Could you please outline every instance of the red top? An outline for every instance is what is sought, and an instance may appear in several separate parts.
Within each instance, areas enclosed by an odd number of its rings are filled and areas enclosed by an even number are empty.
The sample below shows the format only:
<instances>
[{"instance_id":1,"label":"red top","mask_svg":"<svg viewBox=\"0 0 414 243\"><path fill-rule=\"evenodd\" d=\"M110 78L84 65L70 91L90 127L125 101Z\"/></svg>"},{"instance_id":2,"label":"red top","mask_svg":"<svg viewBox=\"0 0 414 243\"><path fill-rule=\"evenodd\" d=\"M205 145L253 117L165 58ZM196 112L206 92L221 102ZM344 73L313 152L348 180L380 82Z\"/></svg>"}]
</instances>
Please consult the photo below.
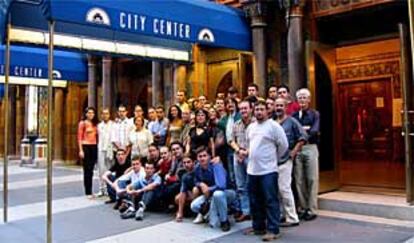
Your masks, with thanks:
<instances>
[{"instance_id":1,"label":"red top","mask_svg":"<svg viewBox=\"0 0 414 243\"><path fill-rule=\"evenodd\" d=\"M295 112L299 111L300 110L300 106L298 102L296 101L292 101L294 102L288 103L286 111L287 115L291 115Z\"/></svg>"},{"instance_id":2,"label":"red top","mask_svg":"<svg viewBox=\"0 0 414 243\"><path fill-rule=\"evenodd\" d=\"M159 167L159 174L162 176L166 175L169 171L171 167L172 161L173 160L163 161L163 159Z\"/></svg>"},{"instance_id":3,"label":"red top","mask_svg":"<svg viewBox=\"0 0 414 243\"><path fill-rule=\"evenodd\" d=\"M97 126L93 125L90 121L85 121L87 120L83 121L80 121L78 127L78 131L77 135L78 143L89 145L96 145L97 143Z\"/></svg>"}]
</instances>

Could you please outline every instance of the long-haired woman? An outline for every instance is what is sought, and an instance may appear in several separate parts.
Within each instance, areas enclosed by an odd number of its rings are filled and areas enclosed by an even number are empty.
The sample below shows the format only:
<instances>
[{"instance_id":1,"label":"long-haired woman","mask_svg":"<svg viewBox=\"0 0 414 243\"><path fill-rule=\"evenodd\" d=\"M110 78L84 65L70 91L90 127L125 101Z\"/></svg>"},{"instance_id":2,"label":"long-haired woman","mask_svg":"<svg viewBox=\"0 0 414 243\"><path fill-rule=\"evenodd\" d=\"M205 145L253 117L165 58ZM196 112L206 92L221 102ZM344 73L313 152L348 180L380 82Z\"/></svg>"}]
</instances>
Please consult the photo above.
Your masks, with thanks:
<instances>
[{"instance_id":1,"label":"long-haired woman","mask_svg":"<svg viewBox=\"0 0 414 243\"><path fill-rule=\"evenodd\" d=\"M85 194L89 199L93 198L92 189L93 173L94 167L97 161L97 135L98 137L97 129L98 119L96 114L96 110L92 107L86 108L82 119L79 123L78 128L78 133L77 137L79 150L79 158L83 161L84 183Z\"/></svg>"},{"instance_id":2,"label":"long-haired woman","mask_svg":"<svg viewBox=\"0 0 414 243\"><path fill-rule=\"evenodd\" d=\"M178 105L172 105L169 109L168 113L169 125L167 132L167 145L169 146L172 142L181 140L180 139L181 134L184 125L182 119L182 112Z\"/></svg>"}]
</instances>

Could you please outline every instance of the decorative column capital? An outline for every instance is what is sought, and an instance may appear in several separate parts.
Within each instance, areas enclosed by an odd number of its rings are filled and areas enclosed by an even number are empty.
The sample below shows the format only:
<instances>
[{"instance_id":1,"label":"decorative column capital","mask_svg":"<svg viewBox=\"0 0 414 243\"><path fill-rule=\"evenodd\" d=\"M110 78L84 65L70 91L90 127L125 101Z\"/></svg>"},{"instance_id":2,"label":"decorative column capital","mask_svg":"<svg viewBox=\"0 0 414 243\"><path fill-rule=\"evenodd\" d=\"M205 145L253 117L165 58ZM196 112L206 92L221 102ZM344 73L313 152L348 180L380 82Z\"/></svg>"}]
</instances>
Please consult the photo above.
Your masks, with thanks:
<instances>
[{"instance_id":1,"label":"decorative column capital","mask_svg":"<svg viewBox=\"0 0 414 243\"><path fill-rule=\"evenodd\" d=\"M240 2L243 4L243 8L247 17L251 19L251 27L254 28L262 28L266 26L266 22L265 18L267 14L268 10L267 5L265 1L257 0L245 0Z\"/></svg>"}]
</instances>

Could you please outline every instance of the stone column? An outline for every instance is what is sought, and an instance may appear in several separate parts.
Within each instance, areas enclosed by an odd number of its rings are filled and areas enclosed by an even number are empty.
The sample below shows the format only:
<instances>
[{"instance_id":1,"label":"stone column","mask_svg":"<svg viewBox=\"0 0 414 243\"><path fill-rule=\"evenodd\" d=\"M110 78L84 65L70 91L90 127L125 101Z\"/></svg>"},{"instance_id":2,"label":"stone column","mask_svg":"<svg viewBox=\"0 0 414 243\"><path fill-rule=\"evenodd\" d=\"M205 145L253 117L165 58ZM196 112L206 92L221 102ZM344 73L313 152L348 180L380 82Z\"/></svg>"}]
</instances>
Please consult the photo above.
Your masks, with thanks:
<instances>
[{"instance_id":1,"label":"stone column","mask_svg":"<svg viewBox=\"0 0 414 243\"><path fill-rule=\"evenodd\" d=\"M112 101L113 103L112 96L112 77L111 73L112 67L112 61L111 57L104 56L102 62L102 94L103 92L102 106L105 108L112 108Z\"/></svg>"},{"instance_id":2,"label":"stone column","mask_svg":"<svg viewBox=\"0 0 414 243\"><path fill-rule=\"evenodd\" d=\"M164 100L164 91L162 83L163 79L163 64L159 62L153 61L152 64L152 83L151 87L152 95L152 104L153 106L162 105Z\"/></svg>"},{"instance_id":3,"label":"stone column","mask_svg":"<svg viewBox=\"0 0 414 243\"><path fill-rule=\"evenodd\" d=\"M95 57L91 55L88 55L88 107L92 107L97 108L97 86L96 73L97 75L96 61L97 61Z\"/></svg>"},{"instance_id":4,"label":"stone column","mask_svg":"<svg viewBox=\"0 0 414 243\"><path fill-rule=\"evenodd\" d=\"M266 44L266 26L267 26L265 18L266 16L266 5L262 2L258 1L256 2L250 2L245 5L244 8L251 21L252 36L253 54L253 71L254 81L259 87L259 92L261 96L265 96L267 87L266 88L267 72Z\"/></svg>"},{"instance_id":5,"label":"stone column","mask_svg":"<svg viewBox=\"0 0 414 243\"><path fill-rule=\"evenodd\" d=\"M303 26L302 22L303 14L303 8L300 6L294 5L296 6L292 6L291 11L288 12L286 17L289 25L287 41L288 53L288 64L289 86L292 94L302 87L306 87L305 76L304 44L303 35Z\"/></svg>"},{"instance_id":6,"label":"stone column","mask_svg":"<svg viewBox=\"0 0 414 243\"><path fill-rule=\"evenodd\" d=\"M164 100L164 105L166 109L172 104L175 93L174 92L174 85L173 87L174 79L174 72L173 65L171 64L166 64L168 65L164 65L163 76Z\"/></svg>"},{"instance_id":7,"label":"stone column","mask_svg":"<svg viewBox=\"0 0 414 243\"><path fill-rule=\"evenodd\" d=\"M53 160L60 161L64 160L63 159L63 146L64 136L63 132L64 124L63 126L64 120L64 93L63 89L59 88L55 88L54 90L54 94L53 125Z\"/></svg>"}]
</instances>

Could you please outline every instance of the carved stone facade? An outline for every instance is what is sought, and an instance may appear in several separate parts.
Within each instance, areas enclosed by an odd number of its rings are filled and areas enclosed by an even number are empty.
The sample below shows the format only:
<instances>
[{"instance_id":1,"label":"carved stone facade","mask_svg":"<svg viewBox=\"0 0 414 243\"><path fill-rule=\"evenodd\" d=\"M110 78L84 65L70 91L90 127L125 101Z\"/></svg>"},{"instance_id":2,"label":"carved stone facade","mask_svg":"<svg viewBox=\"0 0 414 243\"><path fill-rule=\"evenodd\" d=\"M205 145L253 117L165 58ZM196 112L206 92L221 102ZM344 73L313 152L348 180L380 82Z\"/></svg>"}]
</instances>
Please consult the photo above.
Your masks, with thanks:
<instances>
[{"instance_id":1,"label":"carved stone facade","mask_svg":"<svg viewBox=\"0 0 414 243\"><path fill-rule=\"evenodd\" d=\"M336 14L344 12L351 11L357 9L371 6L390 2L397 1L395 0L313 0L313 12L316 17Z\"/></svg>"}]
</instances>

